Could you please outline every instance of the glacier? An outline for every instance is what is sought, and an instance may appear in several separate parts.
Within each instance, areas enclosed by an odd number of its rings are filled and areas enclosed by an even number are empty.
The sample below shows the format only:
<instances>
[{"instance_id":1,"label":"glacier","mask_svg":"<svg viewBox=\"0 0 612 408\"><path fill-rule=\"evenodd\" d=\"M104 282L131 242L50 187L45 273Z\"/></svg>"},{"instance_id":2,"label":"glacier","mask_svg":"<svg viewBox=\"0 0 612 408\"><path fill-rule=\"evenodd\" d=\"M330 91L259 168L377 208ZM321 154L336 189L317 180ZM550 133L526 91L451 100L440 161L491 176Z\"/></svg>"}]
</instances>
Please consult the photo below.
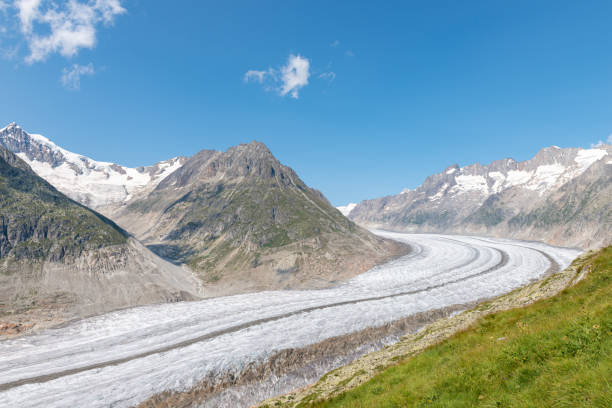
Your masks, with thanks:
<instances>
[{"instance_id":1,"label":"glacier","mask_svg":"<svg viewBox=\"0 0 612 408\"><path fill-rule=\"evenodd\" d=\"M379 235L405 242L413 248L410 254L378 267L329 289L292 291L269 291L208 299L200 301L148 306L118 311L72 323L66 326L23 337L0 342L0 407L62 407L71 406L104 407L130 407L160 392L189 390L202 381L221 377L229 373L238 373L249 364L261 362L284 349L304 347L337 336L381 325L418 313L488 298L505 293L568 265L581 251L574 249L553 247L541 243L458 235L410 234L375 231Z\"/></svg>"}]
</instances>

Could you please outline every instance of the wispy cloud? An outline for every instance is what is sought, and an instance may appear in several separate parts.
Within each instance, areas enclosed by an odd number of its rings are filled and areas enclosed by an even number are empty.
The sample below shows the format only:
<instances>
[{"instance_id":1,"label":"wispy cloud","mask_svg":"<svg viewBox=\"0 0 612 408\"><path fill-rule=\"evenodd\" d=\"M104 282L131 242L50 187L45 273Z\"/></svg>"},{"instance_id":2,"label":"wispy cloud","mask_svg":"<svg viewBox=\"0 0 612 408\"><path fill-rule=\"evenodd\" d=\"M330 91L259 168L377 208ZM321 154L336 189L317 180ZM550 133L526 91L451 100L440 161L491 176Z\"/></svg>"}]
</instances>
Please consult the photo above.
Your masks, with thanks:
<instances>
[{"instance_id":1,"label":"wispy cloud","mask_svg":"<svg viewBox=\"0 0 612 408\"><path fill-rule=\"evenodd\" d=\"M65 57L73 57L83 48L93 49L96 44L97 29L99 25L111 25L114 21L115 17L126 12L122 6L120 0L89 0L85 2L74 0L50 2L38 0L15 0L14 5L18 12L21 32L25 38L30 52L25 61L30 64L44 60L53 53L58 53Z\"/></svg>"},{"instance_id":2,"label":"wispy cloud","mask_svg":"<svg viewBox=\"0 0 612 408\"><path fill-rule=\"evenodd\" d=\"M331 71L327 72L324 72L318 75L318 78L326 80L330 82L332 82L336 77L336 76L335 72Z\"/></svg>"},{"instance_id":3,"label":"wispy cloud","mask_svg":"<svg viewBox=\"0 0 612 408\"><path fill-rule=\"evenodd\" d=\"M310 61L306 58L299 55L295 55L291 54L288 59L286 64L277 69L271 68L267 70L250 70L245 73L244 78L245 82L255 82L266 85L265 90L275 89L282 97L288 95L296 99L299 97L299 91L309 83L310 71Z\"/></svg>"},{"instance_id":4,"label":"wispy cloud","mask_svg":"<svg viewBox=\"0 0 612 408\"><path fill-rule=\"evenodd\" d=\"M250 70L245 73L244 78L244 82L255 81L261 83L263 83L264 80L266 75L270 74L269 71Z\"/></svg>"},{"instance_id":5,"label":"wispy cloud","mask_svg":"<svg viewBox=\"0 0 612 408\"><path fill-rule=\"evenodd\" d=\"M340 45L340 41L338 40L334 40L331 44L330 42L330 47L336 48L337 47Z\"/></svg>"},{"instance_id":6,"label":"wispy cloud","mask_svg":"<svg viewBox=\"0 0 612 408\"><path fill-rule=\"evenodd\" d=\"M591 149L592 148L600 147L605 144L612 145L612 134L610 135L609 135L606 142L600 140L596 143L592 143L591 145Z\"/></svg>"},{"instance_id":7,"label":"wispy cloud","mask_svg":"<svg viewBox=\"0 0 612 408\"><path fill-rule=\"evenodd\" d=\"M81 76L92 76L95 72L92 62L87 65L82 65L74 64L69 68L64 68L62 72L61 82L64 87L71 90L76 90L80 89L80 84Z\"/></svg>"},{"instance_id":8,"label":"wispy cloud","mask_svg":"<svg viewBox=\"0 0 612 408\"><path fill-rule=\"evenodd\" d=\"M349 57L354 57L355 55L355 53L351 50L347 50L346 52L345 50L345 55Z\"/></svg>"}]
</instances>

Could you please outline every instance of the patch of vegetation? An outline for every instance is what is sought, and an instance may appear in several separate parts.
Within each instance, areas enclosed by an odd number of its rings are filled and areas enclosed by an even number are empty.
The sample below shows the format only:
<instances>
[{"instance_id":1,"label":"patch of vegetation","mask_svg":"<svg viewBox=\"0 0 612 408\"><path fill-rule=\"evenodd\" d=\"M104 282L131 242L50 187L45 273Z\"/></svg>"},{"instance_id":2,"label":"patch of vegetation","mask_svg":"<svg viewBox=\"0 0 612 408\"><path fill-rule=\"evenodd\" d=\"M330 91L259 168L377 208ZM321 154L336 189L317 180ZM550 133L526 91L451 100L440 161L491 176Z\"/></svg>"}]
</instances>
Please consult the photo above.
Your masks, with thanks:
<instances>
[{"instance_id":1,"label":"patch of vegetation","mask_svg":"<svg viewBox=\"0 0 612 408\"><path fill-rule=\"evenodd\" d=\"M585 279L554 297L534 303L528 307L492 314L481 319L472 327L427 350L384 371L364 384L329 401L309 403L309 407L606 407L612 407L612 247L608 247L585 260L591 271Z\"/></svg>"},{"instance_id":2,"label":"patch of vegetation","mask_svg":"<svg viewBox=\"0 0 612 408\"><path fill-rule=\"evenodd\" d=\"M167 206L164 212L169 215L180 220L174 229L168 235L168 239L181 246L185 254L192 253L181 258L193 268L200 271L208 270L237 248L248 248L248 256L244 257L240 250L231 255L242 258L228 261L237 264L258 265L258 257L267 250L279 248L329 232L341 232L347 233L355 229L355 225L336 211L319 195L309 189L279 184L273 179L249 179L232 185L214 184L201 185L175 202ZM219 238L224 241L218 244Z\"/></svg>"},{"instance_id":3,"label":"patch of vegetation","mask_svg":"<svg viewBox=\"0 0 612 408\"><path fill-rule=\"evenodd\" d=\"M499 196L493 195L484 202L482 206L467 218L466 221L467 222L478 224L486 226L495 226L504 221L504 213L503 209L497 206L499 202Z\"/></svg>"},{"instance_id":4,"label":"patch of vegetation","mask_svg":"<svg viewBox=\"0 0 612 408\"><path fill-rule=\"evenodd\" d=\"M288 235L287 231L274 228L278 230L272 237L268 239L266 243L261 246L268 248L274 248L284 246L289 244L292 242Z\"/></svg>"},{"instance_id":5,"label":"patch of vegetation","mask_svg":"<svg viewBox=\"0 0 612 408\"><path fill-rule=\"evenodd\" d=\"M427 211L417 211L401 218L400 222L404 224L426 225L442 226L446 225L450 223L455 215L446 210L438 213L434 211L429 212Z\"/></svg>"},{"instance_id":6,"label":"patch of vegetation","mask_svg":"<svg viewBox=\"0 0 612 408\"><path fill-rule=\"evenodd\" d=\"M518 229L528 226L534 226L538 228L549 228L555 225L564 225L572 221L577 219L577 217L595 220L599 219L607 214L609 219L609 210L596 203L601 202L596 198L601 195L609 185L610 178L606 177L584 186L581 191L577 191L575 186L572 185L572 189L567 192L567 185L559 190L565 192L562 199L552 202L548 202L543 206L527 213L522 213L515 216L508 221L508 226Z\"/></svg>"}]
</instances>

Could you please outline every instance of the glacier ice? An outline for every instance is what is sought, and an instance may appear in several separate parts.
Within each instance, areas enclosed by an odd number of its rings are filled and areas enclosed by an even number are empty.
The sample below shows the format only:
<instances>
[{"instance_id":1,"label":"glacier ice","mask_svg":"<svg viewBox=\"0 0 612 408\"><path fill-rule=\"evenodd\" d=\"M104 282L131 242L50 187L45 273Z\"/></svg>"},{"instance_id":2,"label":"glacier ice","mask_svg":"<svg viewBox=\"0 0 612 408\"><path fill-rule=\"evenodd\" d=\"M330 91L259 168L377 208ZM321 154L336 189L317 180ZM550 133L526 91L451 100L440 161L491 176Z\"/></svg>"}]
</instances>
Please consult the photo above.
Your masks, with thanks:
<instances>
[{"instance_id":1,"label":"glacier ice","mask_svg":"<svg viewBox=\"0 0 612 408\"><path fill-rule=\"evenodd\" d=\"M414 249L409 255L375 268L333 288L318 290L260 292L189 302L149 306L113 312L33 335L0 342L0 407L60 407L71 406L104 407L129 407L165 390L188 390L203 379L239 371L249 363L262 361L283 349L303 347L336 336L387 323L416 313L499 295L544 275L554 263L563 269L579 254L578 250L553 247L538 243L478 237L425 234L404 234L377 231L381 235L407 242ZM30 381L44 374L56 377L42 382Z\"/></svg>"}]
</instances>

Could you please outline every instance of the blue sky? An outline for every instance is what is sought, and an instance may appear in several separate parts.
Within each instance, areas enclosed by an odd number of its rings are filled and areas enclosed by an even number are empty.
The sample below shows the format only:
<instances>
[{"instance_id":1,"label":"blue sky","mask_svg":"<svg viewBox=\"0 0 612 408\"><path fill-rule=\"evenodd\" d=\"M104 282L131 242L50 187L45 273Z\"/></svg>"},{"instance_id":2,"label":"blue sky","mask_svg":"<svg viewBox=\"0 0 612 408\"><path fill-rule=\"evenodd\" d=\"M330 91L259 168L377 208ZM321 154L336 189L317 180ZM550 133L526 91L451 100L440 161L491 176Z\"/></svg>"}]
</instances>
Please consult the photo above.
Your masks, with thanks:
<instances>
[{"instance_id":1,"label":"blue sky","mask_svg":"<svg viewBox=\"0 0 612 408\"><path fill-rule=\"evenodd\" d=\"M224 149L237 143L260 140L284 163L293 167L308 184L319 189L336 205L391 194L419 185L426 176L453 164L486 163L506 156L524 161L546 145L583 146L606 139L612 131L612 4L604 1L333 1L207 1L77 0L0 0L0 123L17 122L28 131L44 134L61 146L96 159L132 166L146 165L178 155L191 155L204 148Z\"/></svg>"}]
</instances>

